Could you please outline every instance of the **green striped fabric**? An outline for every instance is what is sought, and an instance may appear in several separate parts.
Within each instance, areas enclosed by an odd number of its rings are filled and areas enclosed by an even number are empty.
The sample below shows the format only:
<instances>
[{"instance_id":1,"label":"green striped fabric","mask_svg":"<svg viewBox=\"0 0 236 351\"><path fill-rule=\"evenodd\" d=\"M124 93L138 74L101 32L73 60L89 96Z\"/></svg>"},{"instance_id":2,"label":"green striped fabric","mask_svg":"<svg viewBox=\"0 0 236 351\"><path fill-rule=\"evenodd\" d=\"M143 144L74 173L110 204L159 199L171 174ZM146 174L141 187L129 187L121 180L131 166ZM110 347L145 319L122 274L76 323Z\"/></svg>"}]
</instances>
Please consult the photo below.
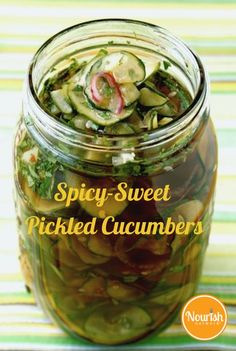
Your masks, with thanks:
<instances>
[{"instance_id":1,"label":"green striped fabric","mask_svg":"<svg viewBox=\"0 0 236 351\"><path fill-rule=\"evenodd\" d=\"M51 323L36 305L32 296L26 293L18 262L18 249L12 197L12 167L11 154L13 133L20 108L22 82L30 59L35 51L49 36L66 27L84 21L98 18L125 17L143 20L165 27L188 43L194 50L200 54L209 72L211 80L211 113L217 130L219 145L219 171L214 218L210 242L205 262L204 271L198 293L209 293L220 298L228 306L229 324L223 334L214 340L206 342L197 341L187 335L178 321L157 337L153 336L141 342L122 348L127 350L236 350L236 190L236 106L236 0L230 0L161 0L138 0L134 1L118 0L93 1L89 0L40 0L0 1L0 139L1 143L0 162L0 187L1 191L0 212L0 231L1 235L0 256L0 350L101 350L105 348L92 345L84 341L77 341L68 336Z\"/></svg>"}]
</instances>

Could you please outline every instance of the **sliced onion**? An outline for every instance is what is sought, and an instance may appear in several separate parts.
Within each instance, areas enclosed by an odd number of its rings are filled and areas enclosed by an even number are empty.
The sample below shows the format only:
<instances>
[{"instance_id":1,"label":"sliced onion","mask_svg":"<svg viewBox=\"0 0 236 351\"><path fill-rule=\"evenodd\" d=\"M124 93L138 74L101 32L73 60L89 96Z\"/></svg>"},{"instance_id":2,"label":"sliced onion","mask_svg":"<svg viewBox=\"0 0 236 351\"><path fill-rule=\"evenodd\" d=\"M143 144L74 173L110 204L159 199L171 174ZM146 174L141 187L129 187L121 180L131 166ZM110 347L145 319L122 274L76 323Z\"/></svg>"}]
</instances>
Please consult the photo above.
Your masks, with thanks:
<instances>
[{"instance_id":1,"label":"sliced onion","mask_svg":"<svg viewBox=\"0 0 236 351\"><path fill-rule=\"evenodd\" d=\"M112 74L107 72L101 72L96 74L95 74L91 82L91 91L93 99L97 102L101 104L104 99L104 96L100 94L99 89L98 91L97 85L98 79L102 78L106 80L111 88L114 88L117 99L117 106L115 111L114 112L119 115L122 111L124 107L124 102L119 85L117 83L114 78Z\"/></svg>"}]
</instances>

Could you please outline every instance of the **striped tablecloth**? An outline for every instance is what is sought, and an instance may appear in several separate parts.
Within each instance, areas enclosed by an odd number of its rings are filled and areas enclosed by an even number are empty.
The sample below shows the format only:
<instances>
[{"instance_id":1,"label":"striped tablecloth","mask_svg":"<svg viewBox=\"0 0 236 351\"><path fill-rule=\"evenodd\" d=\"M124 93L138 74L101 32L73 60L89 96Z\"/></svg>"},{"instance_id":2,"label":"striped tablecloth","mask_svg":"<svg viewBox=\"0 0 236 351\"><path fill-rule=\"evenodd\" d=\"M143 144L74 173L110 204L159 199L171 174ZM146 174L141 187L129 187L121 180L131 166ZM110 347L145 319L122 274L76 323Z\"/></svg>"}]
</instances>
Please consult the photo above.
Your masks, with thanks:
<instances>
[{"instance_id":1,"label":"striped tablecloth","mask_svg":"<svg viewBox=\"0 0 236 351\"><path fill-rule=\"evenodd\" d=\"M1 237L0 250L0 350L78 350L97 349L97 346L89 346L84 342L79 343L66 335L49 321L35 304L32 296L26 293L19 268L17 242L12 195L12 171L11 154L13 133L20 107L22 83L30 58L37 48L50 36L63 28L80 22L97 18L124 17L148 21L167 28L185 41L200 54L210 74L212 93L211 97L212 115L217 130L219 145L219 172L214 220L210 242L205 263L204 272L199 289L199 293L209 293L218 297L227 304L229 316L229 324L223 334L211 342L201 342L188 337L179 323L173 325L158 337L153 337L138 344L124 347L125 350L151 349L156 350L236 350L236 181L236 37L236 1L232 0L179 0L138 0L134 1L118 0L96 1L87 0L81 1L77 0L5 1L0 0L0 179L0 233Z\"/></svg>"}]
</instances>

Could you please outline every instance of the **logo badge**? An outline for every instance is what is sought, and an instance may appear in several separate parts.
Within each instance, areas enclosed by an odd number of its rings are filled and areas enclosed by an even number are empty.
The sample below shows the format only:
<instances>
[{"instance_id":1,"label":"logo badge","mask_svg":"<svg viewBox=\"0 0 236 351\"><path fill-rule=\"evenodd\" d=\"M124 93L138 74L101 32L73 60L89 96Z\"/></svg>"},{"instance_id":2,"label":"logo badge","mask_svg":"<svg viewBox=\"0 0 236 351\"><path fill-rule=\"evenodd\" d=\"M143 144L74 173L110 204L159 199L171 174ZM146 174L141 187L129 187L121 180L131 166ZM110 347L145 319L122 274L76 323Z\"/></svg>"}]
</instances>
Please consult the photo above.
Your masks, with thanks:
<instances>
[{"instance_id":1,"label":"logo badge","mask_svg":"<svg viewBox=\"0 0 236 351\"><path fill-rule=\"evenodd\" d=\"M215 338L221 334L224 330L227 324L227 313L226 309L224 305L220 300L213 296L209 295L199 295L192 298L187 302L183 308L181 318L183 327L189 335L196 339L201 340L210 340Z\"/></svg>"}]
</instances>

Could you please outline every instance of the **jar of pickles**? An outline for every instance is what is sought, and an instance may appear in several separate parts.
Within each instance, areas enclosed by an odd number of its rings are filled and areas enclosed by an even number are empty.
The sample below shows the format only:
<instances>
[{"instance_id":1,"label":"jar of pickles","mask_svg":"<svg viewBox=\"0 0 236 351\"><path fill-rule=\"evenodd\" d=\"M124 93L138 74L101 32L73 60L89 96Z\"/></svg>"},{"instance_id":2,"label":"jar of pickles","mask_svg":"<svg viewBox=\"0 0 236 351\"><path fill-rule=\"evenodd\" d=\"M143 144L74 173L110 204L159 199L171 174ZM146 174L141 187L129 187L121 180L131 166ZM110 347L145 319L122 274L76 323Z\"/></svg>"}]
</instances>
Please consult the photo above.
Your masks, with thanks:
<instances>
[{"instance_id":1,"label":"jar of pickles","mask_svg":"<svg viewBox=\"0 0 236 351\"><path fill-rule=\"evenodd\" d=\"M15 139L15 189L20 249L20 261L26 285L47 314L60 326L70 334L98 343L112 345L136 341L153 332L159 332L169 325L185 302L193 295L197 287L209 235L212 214L217 164L216 138L209 115L207 78L200 59L182 42L160 27L132 20L100 20L77 25L61 32L50 39L39 49L32 60L26 80L22 112Z\"/></svg>"}]
</instances>

